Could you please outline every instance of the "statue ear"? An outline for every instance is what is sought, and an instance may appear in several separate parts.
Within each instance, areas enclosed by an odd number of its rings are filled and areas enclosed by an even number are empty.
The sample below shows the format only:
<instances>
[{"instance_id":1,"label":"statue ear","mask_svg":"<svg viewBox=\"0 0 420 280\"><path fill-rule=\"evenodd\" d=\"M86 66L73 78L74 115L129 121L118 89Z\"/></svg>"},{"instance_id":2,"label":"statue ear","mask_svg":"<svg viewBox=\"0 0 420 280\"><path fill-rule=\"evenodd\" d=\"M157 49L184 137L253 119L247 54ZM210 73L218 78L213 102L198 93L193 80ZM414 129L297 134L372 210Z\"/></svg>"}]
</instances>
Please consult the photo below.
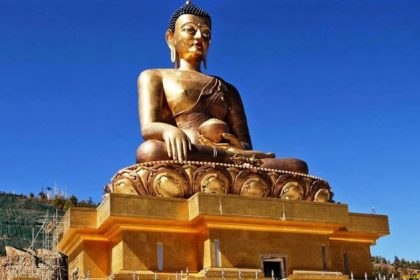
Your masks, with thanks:
<instances>
[{"instance_id":1,"label":"statue ear","mask_svg":"<svg viewBox=\"0 0 420 280\"><path fill-rule=\"evenodd\" d=\"M165 35L166 39L166 41L170 50L171 58L171 62L174 63L175 63L175 68L178 68L178 60L176 52L173 41L174 33L169 29L168 29Z\"/></svg>"},{"instance_id":2,"label":"statue ear","mask_svg":"<svg viewBox=\"0 0 420 280\"><path fill-rule=\"evenodd\" d=\"M165 36L166 40L167 43L169 48L173 48L173 38L174 34L172 30L168 29L166 32Z\"/></svg>"}]
</instances>

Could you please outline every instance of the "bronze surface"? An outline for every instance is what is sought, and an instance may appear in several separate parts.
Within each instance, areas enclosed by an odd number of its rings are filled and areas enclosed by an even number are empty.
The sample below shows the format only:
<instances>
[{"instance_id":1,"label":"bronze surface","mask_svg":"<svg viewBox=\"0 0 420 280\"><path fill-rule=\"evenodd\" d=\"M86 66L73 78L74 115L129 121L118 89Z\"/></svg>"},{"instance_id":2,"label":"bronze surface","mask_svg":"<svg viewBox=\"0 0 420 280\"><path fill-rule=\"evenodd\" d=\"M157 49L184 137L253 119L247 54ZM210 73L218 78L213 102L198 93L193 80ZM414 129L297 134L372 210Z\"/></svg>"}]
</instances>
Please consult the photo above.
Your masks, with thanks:
<instances>
[{"instance_id":1,"label":"bronze surface","mask_svg":"<svg viewBox=\"0 0 420 280\"><path fill-rule=\"evenodd\" d=\"M249 163L237 164L195 161L187 161L179 162L171 160L138 164L122 169L112 178L111 183L106 186L105 192L115 193L180 198L187 198L198 192L218 194L235 194L243 196L269 197L280 198L287 200L307 200L319 202L331 202L333 197L329 184L323 179L305 174L286 170L272 169L253 165Z\"/></svg>"},{"instance_id":2,"label":"bronze surface","mask_svg":"<svg viewBox=\"0 0 420 280\"><path fill-rule=\"evenodd\" d=\"M246 117L240 95L236 88L221 79L201 73L201 65L206 59L211 37L211 25L207 17L186 14L180 16L176 21L174 32L170 29L166 33L166 40L171 53L171 58L175 65L175 69L152 69L143 71L140 75L138 81L139 103L139 112L142 135L145 141L137 150L137 163L173 159L181 162L185 160L195 160L221 162L233 162L232 158L240 157L261 159L261 164L266 167L306 173L308 172L306 163L300 160L292 159L274 159L274 154L252 150L252 145L248 129Z\"/></svg>"}]
</instances>

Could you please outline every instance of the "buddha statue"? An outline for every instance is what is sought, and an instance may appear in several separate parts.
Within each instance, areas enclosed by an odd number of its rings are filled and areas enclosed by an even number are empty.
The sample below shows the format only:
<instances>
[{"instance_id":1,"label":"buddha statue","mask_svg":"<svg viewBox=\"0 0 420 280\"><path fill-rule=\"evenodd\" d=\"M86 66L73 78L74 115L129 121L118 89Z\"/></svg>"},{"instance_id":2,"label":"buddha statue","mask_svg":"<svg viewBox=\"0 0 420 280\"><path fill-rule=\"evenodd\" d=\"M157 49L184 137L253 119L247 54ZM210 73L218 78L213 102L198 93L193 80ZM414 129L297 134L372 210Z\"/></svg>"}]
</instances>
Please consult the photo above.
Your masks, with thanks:
<instances>
[{"instance_id":1,"label":"buddha statue","mask_svg":"<svg viewBox=\"0 0 420 280\"><path fill-rule=\"evenodd\" d=\"M171 60L176 66L172 69L151 69L141 72L138 81L139 103L139 113L142 135L145 141L138 147L136 157L137 163L119 170L105 187L105 192L144 196L152 196L172 198L188 198L199 192L203 193L278 198L288 200L305 200L319 202L327 202L332 200L333 194L329 185L325 180L308 174L307 164L302 160L290 158L276 158L274 154L253 150L243 105L240 95L236 88L219 77L201 73L201 67L206 68L207 54L211 40L211 20L208 13L188 1L171 16L166 34Z\"/></svg>"},{"instance_id":2,"label":"buddha statue","mask_svg":"<svg viewBox=\"0 0 420 280\"><path fill-rule=\"evenodd\" d=\"M207 54L211 41L211 19L209 14L189 1L175 12L170 19L168 28L166 32L166 41L170 50L171 61L176 66L172 69L151 69L143 71L140 75L138 81L139 105L139 114L141 126L141 133L145 141L137 149L137 163L167 160L173 160L180 162L191 160L232 163L236 158L257 162L259 166L308 174L308 167L304 161L290 158L286 159L275 158L274 154L253 150L243 105L239 93L235 87L219 77L208 75L201 72L202 64L206 69Z\"/></svg>"}]
</instances>

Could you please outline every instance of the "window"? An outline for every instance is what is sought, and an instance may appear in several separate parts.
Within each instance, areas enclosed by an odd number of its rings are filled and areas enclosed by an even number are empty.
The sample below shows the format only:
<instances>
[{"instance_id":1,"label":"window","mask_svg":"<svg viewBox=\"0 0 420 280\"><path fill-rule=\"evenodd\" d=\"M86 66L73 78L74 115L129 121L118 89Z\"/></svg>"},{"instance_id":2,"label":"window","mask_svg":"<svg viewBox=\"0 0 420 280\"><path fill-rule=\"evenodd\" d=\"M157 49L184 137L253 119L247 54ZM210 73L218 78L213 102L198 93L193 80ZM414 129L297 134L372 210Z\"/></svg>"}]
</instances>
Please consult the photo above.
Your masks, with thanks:
<instances>
[{"instance_id":1,"label":"window","mask_svg":"<svg viewBox=\"0 0 420 280\"><path fill-rule=\"evenodd\" d=\"M350 275L350 272L349 261L347 252L346 251L343 255L344 265L344 270L345 274Z\"/></svg>"},{"instance_id":2,"label":"window","mask_svg":"<svg viewBox=\"0 0 420 280\"><path fill-rule=\"evenodd\" d=\"M163 271L163 244L159 242L158 244L157 242L157 261L158 271Z\"/></svg>"},{"instance_id":3,"label":"window","mask_svg":"<svg viewBox=\"0 0 420 280\"><path fill-rule=\"evenodd\" d=\"M322 263L322 267L323 271L326 271L327 269L326 252L326 250L325 245L321 245L321 251Z\"/></svg>"},{"instance_id":4,"label":"window","mask_svg":"<svg viewBox=\"0 0 420 280\"><path fill-rule=\"evenodd\" d=\"M217 267L221 267L221 259L220 244L219 240L215 239L217 240L214 240L214 245L215 261L215 266Z\"/></svg>"}]
</instances>

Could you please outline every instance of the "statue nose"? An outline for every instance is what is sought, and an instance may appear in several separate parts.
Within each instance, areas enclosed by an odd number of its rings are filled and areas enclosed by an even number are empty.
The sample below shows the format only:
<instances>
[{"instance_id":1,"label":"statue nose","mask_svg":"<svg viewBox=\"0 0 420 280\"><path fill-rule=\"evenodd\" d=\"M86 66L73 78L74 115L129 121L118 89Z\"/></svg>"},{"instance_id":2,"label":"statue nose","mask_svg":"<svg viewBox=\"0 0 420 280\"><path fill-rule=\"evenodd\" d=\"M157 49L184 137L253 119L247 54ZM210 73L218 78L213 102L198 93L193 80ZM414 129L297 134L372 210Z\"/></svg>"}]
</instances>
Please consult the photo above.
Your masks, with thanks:
<instances>
[{"instance_id":1,"label":"statue nose","mask_svg":"<svg viewBox=\"0 0 420 280\"><path fill-rule=\"evenodd\" d=\"M197 29L196 34L195 32L194 38L199 39L201 39L202 38L202 34L200 30L201 29Z\"/></svg>"}]
</instances>

